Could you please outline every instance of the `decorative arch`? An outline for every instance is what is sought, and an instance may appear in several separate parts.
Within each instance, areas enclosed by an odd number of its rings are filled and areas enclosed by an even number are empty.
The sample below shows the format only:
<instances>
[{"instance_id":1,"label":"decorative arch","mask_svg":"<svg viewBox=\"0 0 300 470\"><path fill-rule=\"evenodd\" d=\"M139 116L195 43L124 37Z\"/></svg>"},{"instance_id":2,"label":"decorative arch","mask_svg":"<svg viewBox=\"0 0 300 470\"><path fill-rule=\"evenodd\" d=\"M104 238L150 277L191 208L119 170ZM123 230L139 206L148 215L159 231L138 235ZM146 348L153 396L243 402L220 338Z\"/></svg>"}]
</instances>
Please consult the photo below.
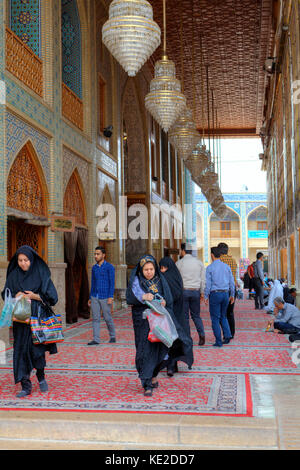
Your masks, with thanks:
<instances>
[{"instance_id":1,"label":"decorative arch","mask_svg":"<svg viewBox=\"0 0 300 470\"><path fill-rule=\"evenodd\" d=\"M110 191L107 183L106 183L103 191L100 198L100 204L109 204L114 205L113 198Z\"/></svg>"},{"instance_id":2,"label":"decorative arch","mask_svg":"<svg viewBox=\"0 0 300 470\"><path fill-rule=\"evenodd\" d=\"M48 213L48 191L43 171L33 145L30 140L21 148L10 168L7 183L7 206L18 210L22 212L26 212L38 216L47 217Z\"/></svg>"},{"instance_id":3,"label":"decorative arch","mask_svg":"<svg viewBox=\"0 0 300 470\"><path fill-rule=\"evenodd\" d=\"M77 0L61 0L61 26L62 48L62 81L81 99L82 97L82 31L79 10Z\"/></svg>"},{"instance_id":4,"label":"decorative arch","mask_svg":"<svg viewBox=\"0 0 300 470\"><path fill-rule=\"evenodd\" d=\"M267 220L267 206L263 204L260 205L254 208L249 212L247 216L248 220L251 220L251 217L254 213L262 210L263 209L265 210L266 214L266 218L263 220ZM256 219L252 219L253 220L258 220Z\"/></svg>"},{"instance_id":5,"label":"decorative arch","mask_svg":"<svg viewBox=\"0 0 300 470\"><path fill-rule=\"evenodd\" d=\"M65 191L64 198L64 215L69 216L75 216L75 223L81 225L86 226L86 208L83 189L80 177L77 168L73 172L70 178Z\"/></svg>"},{"instance_id":6,"label":"decorative arch","mask_svg":"<svg viewBox=\"0 0 300 470\"><path fill-rule=\"evenodd\" d=\"M223 219L220 219L214 212L211 212L210 216L209 214L209 222L211 222L211 220L214 216L216 220L221 221L229 221L231 220L229 215L225 215L227 216ZM240 223L241 216L240 218L240 214L230 207L229 208L226 204L227 211L228 210L227 214L230 214L231 211L236 217L234 220L238 220Z\"/></svg>"}]
</instances>

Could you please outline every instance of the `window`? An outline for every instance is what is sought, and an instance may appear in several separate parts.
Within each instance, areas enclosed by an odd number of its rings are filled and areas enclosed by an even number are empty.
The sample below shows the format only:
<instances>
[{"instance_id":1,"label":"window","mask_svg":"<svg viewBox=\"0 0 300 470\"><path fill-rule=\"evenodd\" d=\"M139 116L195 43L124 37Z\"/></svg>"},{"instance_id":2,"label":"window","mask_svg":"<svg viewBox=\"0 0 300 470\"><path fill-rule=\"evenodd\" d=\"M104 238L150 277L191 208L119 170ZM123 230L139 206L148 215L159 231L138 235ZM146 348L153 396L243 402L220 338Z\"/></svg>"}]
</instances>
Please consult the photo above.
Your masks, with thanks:
<instances>
[{"instance_id":1,"label":"window","mask_svg":"<svg viewBox=\"0 0 300 470\"><path fill-rule=\"evenodd\" d=\"M225 237L226 238L230 237L231 227L231 222L221 222L220 225L221 236Z\"/></svg>"},{"instance_id":2,"label":"window","mask_svg":"<svg viewBox=\"0 0 300 470\"><path fill-rule=\"evenodd\" d=\"M267 230L267 221L258 221L257 224L257 230L261 231L262 230Z\"/></svg>"}]
</instances>

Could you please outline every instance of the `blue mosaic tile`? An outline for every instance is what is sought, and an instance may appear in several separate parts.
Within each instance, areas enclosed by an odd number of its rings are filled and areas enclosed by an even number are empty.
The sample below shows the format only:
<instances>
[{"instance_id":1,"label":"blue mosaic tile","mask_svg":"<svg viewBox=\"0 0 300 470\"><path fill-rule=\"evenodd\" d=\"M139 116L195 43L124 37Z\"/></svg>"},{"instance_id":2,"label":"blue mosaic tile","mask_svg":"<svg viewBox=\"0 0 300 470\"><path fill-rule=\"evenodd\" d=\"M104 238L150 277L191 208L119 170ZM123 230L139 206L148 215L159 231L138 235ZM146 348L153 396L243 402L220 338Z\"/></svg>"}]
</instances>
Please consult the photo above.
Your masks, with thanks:
<instances>
[{"instance_id":1,"label":"blue mosaic tile","mask_svg":"<svg viewBox=\"0 0 300 470\"><path fill-rule=\"evenodd\" d=\"M10 28L25 44L33 50L36 55L40 56L40 0L10 0Z\"/></svg>"}]
</instances>

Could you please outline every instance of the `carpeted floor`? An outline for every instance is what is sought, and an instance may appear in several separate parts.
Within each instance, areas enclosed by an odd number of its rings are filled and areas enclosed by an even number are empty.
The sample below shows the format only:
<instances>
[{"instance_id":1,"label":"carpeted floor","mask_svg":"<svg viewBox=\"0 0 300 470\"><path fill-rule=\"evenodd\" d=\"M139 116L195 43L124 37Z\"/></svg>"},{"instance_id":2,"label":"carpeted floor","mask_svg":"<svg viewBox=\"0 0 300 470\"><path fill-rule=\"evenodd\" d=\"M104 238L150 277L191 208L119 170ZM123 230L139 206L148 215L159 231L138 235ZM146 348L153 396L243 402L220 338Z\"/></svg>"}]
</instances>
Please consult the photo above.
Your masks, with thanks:
<instances>
[{"instance_id":1,"label":"carpeted floor","mask_svg":"<svg viewBox=\"0 0 300 470\"><path fill-rule=\"evenodd\" d=\"M83 321L69 327L65 332L65 342L59 345L59 354L47 357L47 378L50 390L47 394L40 394L36 378L32 375L33 389L31 397L20 399L14 397L20 386L13 383L12 366L12 349L6 350L6 363L0 366L0 409L27 409L77 411L165 413L178 414L252 416L251 374L300 374L300 369L291 361L292 350L286 336L264 332L269 317L266 313L253 310L253 301L238 301L235 308L236 326L236 335L232 342L220 349L211 347L215 339L211 330L208 309L202 307L202 315L206 331L206 344L203 348L197 345L198 337L191 322L191 328L194 345L195 364L190 372L184 364L180 364L180 372L170 379L163 370L159 378L160 385L151 398L144 398L134 365L135 355L134 341L130 308L113 313L117 335L117 344L108 344L108 335L105 323L101 322L101 346L87 346L87 342L92 339L92 328L91 321Z\"/></svg>"}]
</instances>

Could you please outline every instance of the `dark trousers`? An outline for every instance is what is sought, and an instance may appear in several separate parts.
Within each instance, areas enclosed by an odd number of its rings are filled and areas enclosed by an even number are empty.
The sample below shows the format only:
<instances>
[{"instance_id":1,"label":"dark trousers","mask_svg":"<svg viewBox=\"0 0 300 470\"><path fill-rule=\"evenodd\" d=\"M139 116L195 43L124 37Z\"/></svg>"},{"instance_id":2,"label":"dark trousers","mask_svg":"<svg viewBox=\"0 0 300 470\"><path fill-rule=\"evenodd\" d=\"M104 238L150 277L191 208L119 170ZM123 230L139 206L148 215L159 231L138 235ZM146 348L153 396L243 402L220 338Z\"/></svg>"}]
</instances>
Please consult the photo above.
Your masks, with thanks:
<instances>
[{"instance_id":1,"label":"dark trousers","mask_svg":"<svg viewBox=\"0 0 300 470\"><path fill-rule=\"evenodd\" d=\"M200 290L193 290L185 289L183 297L183 307L186 319L187 319L189 325L189 312L194 323L199 336L205 337L205 334L203 322L200 316Z\"/></svg>"},{"instance_id":2,"label":"dark trousers","mask_svg":"<svg viewBox=\"0 0 300 470\"><path fill-rule=\"evenodd\" d=\"M234 337L235 333L235 323L234 312L234 308L235 302L232 304L229 302L227 309L227 318L231 333L232 338Z\"/></svg>"},{"instance_id":3,"label":"dark trousers","mask_svg":"<svg viewBox=\"0 0 300 470\"><path fill-rule=\"evenodd\" d=\"M300 332L300 329L296 327L289 323L285 322L280 322L274 322L274 328L279 330L286 334L296 334Z\"/></svg>"},{"instance_id":4,"label":"dark trousers","mask_svg":"<svg viewBox=\"0 0 300 470\"><path fill-rule=\"evenodd\" d=\"M255 308L258 309L263 309L264 307L264 289L261 281L259 278L255 278L251 281L253 281L253 285L255 290Z\"/></svg>"}]
</instances>

